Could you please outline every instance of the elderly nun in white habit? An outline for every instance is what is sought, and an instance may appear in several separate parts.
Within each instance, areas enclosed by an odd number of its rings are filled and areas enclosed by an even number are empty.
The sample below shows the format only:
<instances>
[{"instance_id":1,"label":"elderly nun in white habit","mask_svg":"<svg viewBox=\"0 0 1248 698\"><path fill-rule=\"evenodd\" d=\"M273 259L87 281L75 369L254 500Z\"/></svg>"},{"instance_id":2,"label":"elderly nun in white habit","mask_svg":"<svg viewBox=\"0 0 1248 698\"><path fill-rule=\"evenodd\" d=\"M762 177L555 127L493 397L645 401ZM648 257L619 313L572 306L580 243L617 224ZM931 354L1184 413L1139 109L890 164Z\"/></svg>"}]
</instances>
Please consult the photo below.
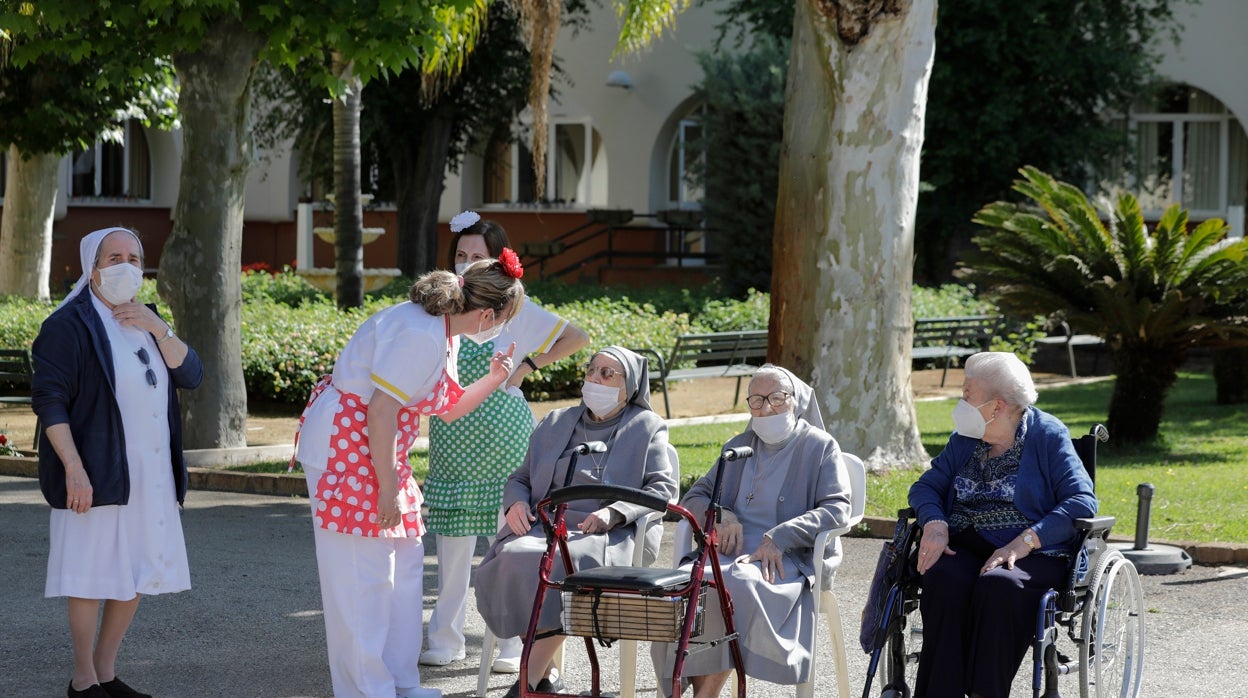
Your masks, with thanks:
<instances>
[{"instance_id":1,"label":"elderly nun in white habit","mask_svg":"<svg viewBox=\"0 0 1248 698\"><path fill-rule=\"evenodd\" d=\"M747 676L778 684L797 684L808 680L813 650L813 582L816 564L822 564L829 584L842 556L839 540L827 548L823 561L813 560L814 541L820 531L846 524L851 514L849 482L837 441L825 431L812 388L785 369L767 363L751 379L747 401L752 415L746 431L724 443L724 449L747 446L755 453L747 459L725 463L721 486L722 522L718 524L720 561L734 609L734 620ZM688 655L682 673L693 685L695 698L717 696L733 670L728 643ZM690 488L681 503L702 520L709 505L716 472L714 468ZM663 694L670 692L675 644L653 643L652 656ZM703 638L723 636L723 623L717 595L708 593ZM682 562L691 567L693 552Z\"/></svg>"},{"instance_id":2,"label":"elderly nun in white habit","mask_svg":"<svg viewBox=\"0 0 1248 698\"><path fill-rule=\"evenodd\" d=\"M608 484L637 488L667 500L676 496L678 467L675 451L669 446L667 425L649 404L649 373L646 359L623 347L609 346L595 353L587 366L581 405L550 412L533 431L525 460L506 482L503 500L506 521L478 570L476 586L477 607L491 631L500 638L525 634L538 586L538 564L546 546L543 529L535 514L537 503L563 485L574 447L589 440L605 442L607 451L578 457L571 485ZM634 549L635 521L650 509L621 501L571 501L566 516L572 560L577 571L608 565L630 565ZM562 690L562 680L551 674L553 657L564 637L556 636L536 641L530 653L528 683L533 689L546 692ZM559 628L560 595L550 592L544 602L538 630ZM656 527L644 542L649 560L656 556L662 532ZM551 578L561 578L565 573L558 557ZM519 695L518 680L508 695Z\"/></svg>"}]
</instances>

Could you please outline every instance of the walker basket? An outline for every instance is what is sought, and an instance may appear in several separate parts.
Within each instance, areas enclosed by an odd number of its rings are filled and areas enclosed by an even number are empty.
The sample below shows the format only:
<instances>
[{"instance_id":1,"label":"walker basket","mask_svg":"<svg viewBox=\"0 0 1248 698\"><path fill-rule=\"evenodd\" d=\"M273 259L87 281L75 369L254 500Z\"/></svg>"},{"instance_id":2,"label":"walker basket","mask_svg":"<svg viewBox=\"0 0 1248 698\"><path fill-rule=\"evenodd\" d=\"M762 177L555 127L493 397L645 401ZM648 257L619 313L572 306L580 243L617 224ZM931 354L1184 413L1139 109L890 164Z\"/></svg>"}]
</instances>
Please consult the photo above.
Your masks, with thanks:
<instances>
[{"instance_id":1,"label":"walker basket","mask_svg":"<svg viewBox=\"0 0 1248 698\"><path fill-rule=\"evenodd\" d=\"M680 638L691 591L681 592L691 582L687 571L616 566L597 568L568 576L561 585L563 605L561 618L564 634L607 640L625 639L658 642L677 642ZM689 635L701 634L704 609L705 585L697 593L694 626Z\"/></svg>"}]
</instances>

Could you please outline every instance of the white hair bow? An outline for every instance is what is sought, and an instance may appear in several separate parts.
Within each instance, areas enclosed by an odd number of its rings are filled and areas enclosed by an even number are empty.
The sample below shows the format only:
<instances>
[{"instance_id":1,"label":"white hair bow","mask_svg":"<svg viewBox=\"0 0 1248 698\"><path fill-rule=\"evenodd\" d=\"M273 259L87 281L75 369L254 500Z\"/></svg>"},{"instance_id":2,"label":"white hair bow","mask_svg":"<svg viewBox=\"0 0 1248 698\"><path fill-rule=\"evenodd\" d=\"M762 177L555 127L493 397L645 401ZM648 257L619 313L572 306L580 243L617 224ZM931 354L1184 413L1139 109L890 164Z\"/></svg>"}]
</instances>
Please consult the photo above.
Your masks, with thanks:
<instances>
[{"instance_id":1,"label":"white hair bow","mask_svg":"<svg viewBox=\"0 0 1248 698\"><path fill-rule=\"evenodd\" d=\"M450 222L450 232L457 233L477 223L481 218L479 214L474 211L466 210L454 216Z\"/></svg>"}]
</instances>

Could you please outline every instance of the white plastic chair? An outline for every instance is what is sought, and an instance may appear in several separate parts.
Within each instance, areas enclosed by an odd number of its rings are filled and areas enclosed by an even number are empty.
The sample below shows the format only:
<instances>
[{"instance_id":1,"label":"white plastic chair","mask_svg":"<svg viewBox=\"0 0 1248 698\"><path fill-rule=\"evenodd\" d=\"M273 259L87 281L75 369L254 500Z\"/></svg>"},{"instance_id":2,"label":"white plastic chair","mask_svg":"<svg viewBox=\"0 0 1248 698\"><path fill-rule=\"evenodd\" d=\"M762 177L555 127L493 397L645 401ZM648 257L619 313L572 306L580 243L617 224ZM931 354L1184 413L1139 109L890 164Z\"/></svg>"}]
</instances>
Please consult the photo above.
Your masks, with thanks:
<instances>
[{"instance_id":1,"label":"white plastic chair","mask_svg":"<svg viewBox=\"0 0 1248 698\"><path fill-rule=\"evenodd\" d=\"M637 640L621 640L620 647L621 698L634 698L637 655ZM487 694L493 656L498 639L487 627L484 632L478 678L477 695L484 698ZM663 512L649 512L637 520L637 533L632 562L633 566L643 566L644 545L642 544L651 526L662 525ZM554 659L561 676L563 673L563 647L561 646Z\"/></svg>"},{"instance_id":2,"label":"white plastic chair","mask_svg":"<svg viewBox=\"0 0 1248 698\"><path fill-rule=\"evenodd\" d=\"M823 569L822 561L827 545L840 536L849 532L860 523L865 514L866 492L866 471L864 462L856 455L842 452L842 458L849 480L851 500L851 516L844 526L823 531L817 535L814 546L815 578L813 583L815 624L814 643L818 645L818 616L822 612L826 618L837 680L837 695L841 698L851 698L848 678L848 661L838 602L831 588L824 590ZM678 563L685 553L692 549L692 539L688 523L682 521L677 527L675 534L675 553L674 562ZM796 686L796 698L814 698L814 682L817 675L816 652L812 652L810 679Z\"/></svg>"}]
</instances>

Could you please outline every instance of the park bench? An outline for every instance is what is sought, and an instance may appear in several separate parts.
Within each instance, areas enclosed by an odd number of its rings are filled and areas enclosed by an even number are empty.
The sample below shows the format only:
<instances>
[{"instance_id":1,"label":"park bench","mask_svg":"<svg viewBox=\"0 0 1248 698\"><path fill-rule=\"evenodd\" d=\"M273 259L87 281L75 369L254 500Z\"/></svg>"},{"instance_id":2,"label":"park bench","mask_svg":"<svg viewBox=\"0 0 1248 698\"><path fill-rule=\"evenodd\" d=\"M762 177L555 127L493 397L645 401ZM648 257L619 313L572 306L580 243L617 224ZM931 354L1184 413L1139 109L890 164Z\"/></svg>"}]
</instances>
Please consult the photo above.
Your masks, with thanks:
<instances>
[{"instance_id":1,"label":"park bench","mask_svg":"<svg viewBox=\"0 0 1248 698\"><path fill-rule=\"evenodd\" d=\"M1060 321L1061 334L1055 334L1038 339L1037 343L1054 346L1065 347L1069 363L1069 371L1072 378L1077 377L1076 363L1074 349L1078 346L1100 348L1105 344L1104 339L1096 335L1086 334L1074 334L1068 322ZM1094 354L1093 373L1097 373L1101 351L1097 350Z\"/></svg>"},{"instance_id":2,"label":"park bench","mask_svg":"<svg viewBox=\"0 0 1248 698\"><path fill-rule=\"evenodd\" d=\"M20 404L31 405L32 401L30 391L33 370L29 351L25 349L0 349L0 404ZM37 448L40 429L36 421L34 448Z\"/></svg>"},{"instance_id":3,"label":"park bench","mask_svg":"<svg viewBox=\"0 0 1248 698\"><path fill-rule=\"evenodd\" d=\"M679 335L666 359L659 351L649 348L635 350L650 357L656 370L652 370L651 378L659 382L663 394L666 417L671 419L668 393L668 382L706 378L735 377L737 381L733 407L738 405L742 379L753 375L766 360L768 334L766 330L748 330Z\"/></svg>"},{"instance_id":4,"label":"park bench","mask_svg":"<svg viewBox=\"0 0 1248 698\"><path fill-rule=\"evenodd\" d=\"M943 365L941 388L945 385L948 369L955 359L960 359L988 349L991 341L1002 325L1002 317L990 315L937 318L921 318L915 320L912 344L912 361L940 361Z\"/></svg>"}]
</instances>

